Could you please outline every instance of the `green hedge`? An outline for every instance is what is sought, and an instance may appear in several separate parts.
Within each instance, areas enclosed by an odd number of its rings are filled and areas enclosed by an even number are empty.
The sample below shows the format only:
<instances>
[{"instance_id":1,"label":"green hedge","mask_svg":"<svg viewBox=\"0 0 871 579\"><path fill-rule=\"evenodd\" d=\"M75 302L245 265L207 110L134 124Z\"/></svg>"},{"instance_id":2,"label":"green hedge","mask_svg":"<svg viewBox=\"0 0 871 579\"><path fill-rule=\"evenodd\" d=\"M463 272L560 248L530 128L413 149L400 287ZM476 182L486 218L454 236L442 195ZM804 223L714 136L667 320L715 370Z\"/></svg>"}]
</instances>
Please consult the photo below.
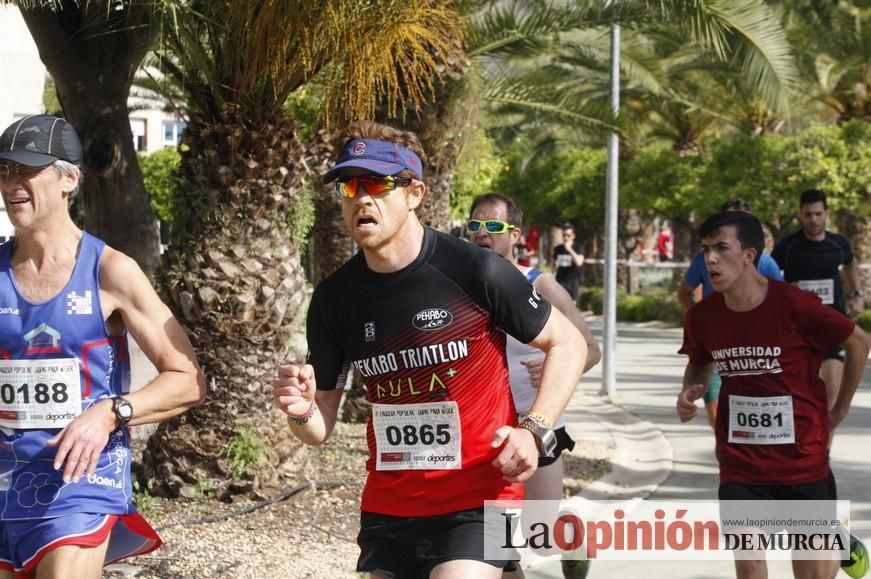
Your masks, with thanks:
<instances>
[{"instance_id":1,"label":"green hedge","mask_svg":"<svg viewBox=\"0 0 871 579\"><path fill-rule=\"evenodd\" d=\"M627 321L640 322L657 320L680 327L683 323L684 312L673 293L663 290L657 289L646 293L628 295L622 290L618 290L617 317L618 321ZM584 311L591 311L596 315L601 315L603 311L603 289L599 287L583 288L578 301L578 307ZM865 331L871 333L871 309L866 309L855 318L855 322Z\"/></svg>"},{"instance_id":2,"label":"green hedge","mask_svg":"<svg viewBox=\"0 0 871 579\"><path fill-rule=\"evenodd\" d=\"M866 332L871 332L871 310L866 309L862 312L855 318L855 322Z\"/></svg>"},{"instance_id":3,"label":"green hedge","mask_svg":"<svg viewBox=\"0 0 871 579\"><path fill-rule=\"evenodd\" d=\"M642 322L655 320L677 326L682 326L684 313L673 292L659 289L655 289L645 293L628 295L621 290L618 291L617 312L617 320L622 321ZM601 315L603 310L603 288L596 287L594 288L586 288L582 291L578 301L580 309Z\"/></svg>"}]
</instances>

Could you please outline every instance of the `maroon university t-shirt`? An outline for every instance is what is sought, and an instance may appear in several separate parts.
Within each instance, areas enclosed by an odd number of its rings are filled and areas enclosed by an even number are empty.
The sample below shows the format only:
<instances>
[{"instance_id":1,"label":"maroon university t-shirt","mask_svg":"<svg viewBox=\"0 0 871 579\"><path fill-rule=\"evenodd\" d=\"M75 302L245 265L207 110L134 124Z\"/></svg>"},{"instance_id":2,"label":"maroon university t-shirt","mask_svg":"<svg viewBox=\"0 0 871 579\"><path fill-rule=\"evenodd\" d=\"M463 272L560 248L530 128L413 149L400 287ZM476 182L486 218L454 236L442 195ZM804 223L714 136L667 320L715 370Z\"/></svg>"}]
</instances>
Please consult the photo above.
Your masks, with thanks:
<instances>
[{"instance_id":1,"label":"maroon university t-shirt","mask_svg":"<svg viewBox=\"0 0 871 579\"><path fill-rule=\"evenodd\" d=\"M808 484L828 476L828 416L826 388L819 374L823 353L843 343L853 333L854 323L842 314L822 304L818 297L783 282L768 280L768 293L763 302L751 311L737 312L727 309L722 293L716 292L689 309L685 323L682 353L688 354L691 365L703 366L713 362L722 379L715 430L720 467L720 482L771 485Z\"/></svg>"}]
</instances>

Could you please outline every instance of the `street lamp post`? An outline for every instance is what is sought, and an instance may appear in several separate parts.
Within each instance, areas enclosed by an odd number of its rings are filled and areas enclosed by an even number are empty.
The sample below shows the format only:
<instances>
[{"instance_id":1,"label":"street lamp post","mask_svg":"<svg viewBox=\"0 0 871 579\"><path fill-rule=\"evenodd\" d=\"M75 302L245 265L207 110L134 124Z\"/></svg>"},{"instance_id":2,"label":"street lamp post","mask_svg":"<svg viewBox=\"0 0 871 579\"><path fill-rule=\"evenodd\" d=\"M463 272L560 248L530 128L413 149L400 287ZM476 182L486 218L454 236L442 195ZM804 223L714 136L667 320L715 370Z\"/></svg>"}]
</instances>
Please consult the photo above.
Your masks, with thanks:
<instances>
[{"instance_id":1,"label":"street lamp post","mask_svg":"<svg viewBox=\"0 0 871 579\"><path fill-rule=\"evenodd\" d=\"M617 218L618 212L618 171L619 137L615 130L608 135L605 241L605 266L603 316L604 320L602 386L600 393L613 398L617 394L616 377L616 344L617 258L618 236ZM620 27L616 23L612 25L611 38L610 103L615 118L619 115L620 85Z\"/></svg>"}]
</instances>

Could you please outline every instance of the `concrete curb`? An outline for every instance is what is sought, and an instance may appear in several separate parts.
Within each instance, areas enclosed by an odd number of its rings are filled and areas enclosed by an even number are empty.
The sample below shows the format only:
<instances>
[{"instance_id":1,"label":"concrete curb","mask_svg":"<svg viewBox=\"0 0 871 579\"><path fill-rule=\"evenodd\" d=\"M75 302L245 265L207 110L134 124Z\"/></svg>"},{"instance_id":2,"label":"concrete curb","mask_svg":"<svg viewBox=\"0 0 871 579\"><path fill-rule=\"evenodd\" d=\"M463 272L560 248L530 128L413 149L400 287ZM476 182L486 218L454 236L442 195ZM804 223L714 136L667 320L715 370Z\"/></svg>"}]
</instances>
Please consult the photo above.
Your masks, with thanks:
<instances>
[{"instance_id":1,"label":"concrete curb","mask_svg":"<svg viewBox=\"0 0 871 579\"><path fill-rule=\"evenodd\" d=\"M602 397L576 393L564 415L567 429L574 439L610 443L614 449L611 471L586 487L576 496L590 501L609 500L624 500L649 497L668 477L674 467L673 448L659 427L623 409L619 404ZM526 559L521 565L529 578L563 577L559 556L551 557Z\"/></svg>"},{"instance_id":2,"label":"concrete curb","mask_svg":"<svg viewBox=\"0 0 871 579\"><path fill-rule=\"evenodd\" d=\"M574 416L566 415L567 429L576 437L597 440L607 439L604 430L613 443L614 449L611 472L583 489L578 496L590 500L620 500L634 498L645 498L655 491L670 475L674 465L672 447L662 431L654 424L644 420L603 398L586 395L577 395L573 401L573 406L582 409L581 415L585 414L595 423L579 424Z\"/></svg>"}]
</instances>

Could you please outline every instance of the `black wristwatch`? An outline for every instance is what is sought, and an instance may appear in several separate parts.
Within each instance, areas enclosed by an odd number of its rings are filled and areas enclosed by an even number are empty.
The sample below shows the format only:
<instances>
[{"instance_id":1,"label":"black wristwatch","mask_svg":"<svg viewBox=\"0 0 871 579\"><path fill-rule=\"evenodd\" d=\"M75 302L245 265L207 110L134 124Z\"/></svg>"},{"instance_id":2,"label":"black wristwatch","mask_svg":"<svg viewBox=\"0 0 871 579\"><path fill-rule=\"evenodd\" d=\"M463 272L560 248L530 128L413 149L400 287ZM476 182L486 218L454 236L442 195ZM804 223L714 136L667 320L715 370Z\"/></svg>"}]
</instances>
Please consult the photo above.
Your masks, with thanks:
<instances>
[{"instance_id":1,"label":"black wristwatch","mask_svg":"<svg viewBox=\"0 0 871 579\"><path fill-rule=\"evenodd\" d=\"M864 297L865 293L861 288L850 293L851 297Z\"/></svg>"},{"instance_id":2,"label":"black wristwatch","mask_svg":"<svg viewBox=\"0 0 871 579\"><path fill-rule=\"evenodd\" d=\"M535 436L540 456L548 458L553 458L557 443L555 434L553 429L548 428L543 425L528 417L519 424L519 427L529 431Z\"/></svg>"},{"instance_id":3,"label":"black wristwatch","mask_svg":"<svg viewBox=\"0 0 871 579\"><path fill-rule=\"evenodd\" d=\"M120 396L116 396L112 398L113 406L113 411L121 426L128 424L134 415L134 411L130 402L126 399Z\"/></svg>"}]
</instances>

